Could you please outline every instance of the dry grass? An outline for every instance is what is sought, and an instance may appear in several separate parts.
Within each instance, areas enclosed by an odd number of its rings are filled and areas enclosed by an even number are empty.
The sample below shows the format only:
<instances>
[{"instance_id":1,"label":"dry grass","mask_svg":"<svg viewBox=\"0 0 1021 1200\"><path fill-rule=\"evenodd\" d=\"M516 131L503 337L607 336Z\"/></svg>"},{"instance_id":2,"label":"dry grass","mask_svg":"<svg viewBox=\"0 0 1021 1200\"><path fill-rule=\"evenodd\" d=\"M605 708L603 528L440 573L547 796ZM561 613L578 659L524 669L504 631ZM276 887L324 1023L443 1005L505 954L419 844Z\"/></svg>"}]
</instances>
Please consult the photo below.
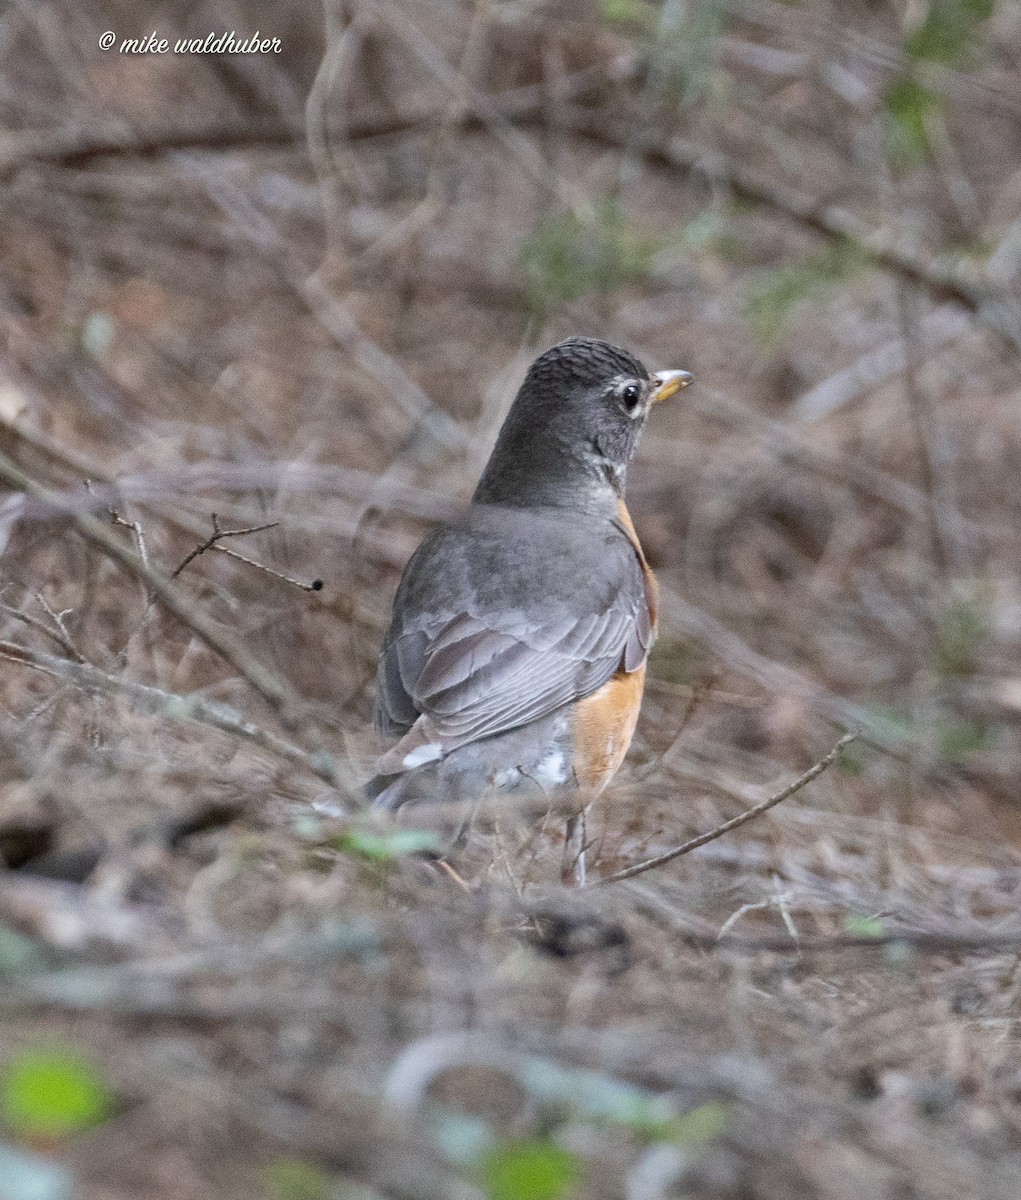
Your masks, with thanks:
<instances>
[{"instance_id":1,"label":"dry grass","mask_svg":"<svg viewBox=\"0 0 1021 1200\"><path fill-rule=\"evenodd\" d=\"M2 16L0 260L0 859L0 1068L51 1041L90 1054L115 1103L107 1119L72 1137L26 1141L73 1172L83 1200L324 1200L329 1196L537 1198L487 1183L479 1138L559 1146L577 1177L564 1196L736 1200L1013 1200L1021 1191L1019 772L1021 768L1021 453L1017 417L1021 21L1003 2L959 58L909 60L933 95L926 162L889 159L882 132L919 6L732 1L658 7L529 6L357 2L318 13L295 5L21 6ZM749 826L633 880L571 892L558 884L561 830L555 818L509 810L479 813L449 872L412 854L372 858L382 836L357 799L374 747L367 732L375 654L400 568L423 531L464 503L527 362L539 348L572 331L598 333L698 381L653 422L631 477L632 511L664 588L663 621L635 749L593 817L590 873L604 877L730 819L805 771L850 727L862 733L843 763ZM128 56L98 51L100 32L143 33L258 29L285 44L276 57ZM201 552L214 533L258 528Z\"/></svg>"}]
</instances>

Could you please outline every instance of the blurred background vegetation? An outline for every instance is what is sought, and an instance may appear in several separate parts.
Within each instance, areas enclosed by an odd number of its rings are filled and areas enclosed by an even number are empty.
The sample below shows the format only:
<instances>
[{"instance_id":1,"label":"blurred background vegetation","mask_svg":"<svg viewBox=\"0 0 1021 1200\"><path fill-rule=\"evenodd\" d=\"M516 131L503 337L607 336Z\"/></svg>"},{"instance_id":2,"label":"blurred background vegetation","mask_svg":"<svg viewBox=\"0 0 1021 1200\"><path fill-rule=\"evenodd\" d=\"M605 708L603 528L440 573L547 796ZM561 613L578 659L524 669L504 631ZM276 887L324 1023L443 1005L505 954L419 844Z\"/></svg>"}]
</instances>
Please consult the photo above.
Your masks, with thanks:
<instances>
[{"instance_id":1,"label":"blurred background vegetation","mask_svg":"<svg viewBox=\"0 0 1021 1200\"><path fill-rule=\"evenodd\" d=\"M0 11L0 1200L338 1200L346 1198L814 1200L1014 1200L1021 1192L1021 920L1021 580L1021 6L1007 0L400 0L43 3ZM375 748L368 732L375 655L401 566L425 530L464 504L529 360L575 331L626 344L651 366L691 369L697 384L654 416L630 478L631 511L663 586L661 629L633 754L592 818L591 874L603 876L733 817L820 758L847 728L862 736L838 766L765 818L656 872L575 894L558 884L558 823L508 814L478 821L450 876L421 859L436 831L373 825L356 800ZM279 54L174 54L178 37L279 37ZM155 31L171 43L166 55L120 48Z\"/></svg>"}]
</instances>

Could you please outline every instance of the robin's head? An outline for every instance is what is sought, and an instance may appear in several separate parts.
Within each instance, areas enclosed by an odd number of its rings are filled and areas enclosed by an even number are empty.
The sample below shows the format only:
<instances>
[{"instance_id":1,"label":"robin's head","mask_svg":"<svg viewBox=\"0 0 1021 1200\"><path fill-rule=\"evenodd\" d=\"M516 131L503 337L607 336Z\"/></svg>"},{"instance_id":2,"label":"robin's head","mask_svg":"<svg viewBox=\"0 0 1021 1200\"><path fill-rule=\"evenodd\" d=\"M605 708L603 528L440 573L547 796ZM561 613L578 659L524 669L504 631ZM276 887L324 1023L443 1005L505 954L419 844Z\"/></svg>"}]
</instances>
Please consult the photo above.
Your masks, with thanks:
<instances>
[{"instance_id":1,"label":"robin's head","mask_svg":"<svg viewBox=\"0 0 1021 1200\"><path fill-rule=\"evenodd\" d=\"M602 496L622 494L627 470L652 406L691 383L690 374L677 370L651 373L633 354L600 339L574 337L552 347L533 361L505 421L477 491L476 501L510 504L549 504L559 507L588 507Z\"/></svg>"}]
</instances>

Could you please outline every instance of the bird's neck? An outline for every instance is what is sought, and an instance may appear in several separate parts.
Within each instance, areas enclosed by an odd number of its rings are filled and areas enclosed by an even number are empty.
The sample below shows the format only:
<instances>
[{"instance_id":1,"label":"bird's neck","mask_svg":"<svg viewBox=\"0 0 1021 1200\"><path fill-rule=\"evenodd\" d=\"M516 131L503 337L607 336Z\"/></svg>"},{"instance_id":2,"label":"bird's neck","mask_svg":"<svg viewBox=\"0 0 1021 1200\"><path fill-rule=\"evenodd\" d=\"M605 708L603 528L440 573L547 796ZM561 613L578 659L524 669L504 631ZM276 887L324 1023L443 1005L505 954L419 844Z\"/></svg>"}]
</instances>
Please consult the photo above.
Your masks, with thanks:
<instances>
[{"instance_id":1,"label":"bird's neck","mask_svg":"<svg viewBox=\"0 0 1021 1200\"><path fill-rule=\"evenodd\" d=\"M520 446L503 445L500 439L483 473L473 498L474 503L504 505L513 507L560 508L613 518L623 495L626 481L626 466L604 456L593 446L580 447L548 437Z\"/></svg>"}]
</instances>

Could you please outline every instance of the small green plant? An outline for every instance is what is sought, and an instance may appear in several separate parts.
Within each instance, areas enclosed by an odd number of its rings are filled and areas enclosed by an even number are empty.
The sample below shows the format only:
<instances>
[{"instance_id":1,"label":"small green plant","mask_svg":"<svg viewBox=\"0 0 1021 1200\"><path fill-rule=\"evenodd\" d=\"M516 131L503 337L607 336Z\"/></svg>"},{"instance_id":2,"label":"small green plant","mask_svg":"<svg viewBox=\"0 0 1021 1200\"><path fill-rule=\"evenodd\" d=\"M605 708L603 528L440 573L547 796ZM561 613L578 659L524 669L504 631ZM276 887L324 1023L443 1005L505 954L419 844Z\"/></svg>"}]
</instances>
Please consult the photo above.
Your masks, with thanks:
<instances>
[{"instance_id":1,"label":"small green plant","mask_svg":"<svg viewBox=\"0 0 1021 1200\"><path fill-rule=\"evenodd\" d=\"M364 830L352 829L331 837L327 843L335 849L374 862L388 862L408 854L438 851L441 847L440 838L435 832L420 830L399 830L382 834Z\"/></svg>"},{"instance_id":2,"label":"small green plant","mask_svg":"<svg viewBox=\"0 0 1021 1200\"><path fill-rule=\"evenodd\" d=\"M903 46L908 63L903 73L889 87L884 98L883 125L884 140L891 164L897 169L910 170L922 165L931 153L933 132L942 121L946 106L945 98L921 82L919 67L928 63L965 69L976 60L983 24L993 13L996 0L930 0L924 7L924 17L909 33Z\"/></svg>"},{"instance_id":3,"label":"small green plant","mask_svg":"<svg viewBox=\"0 0 1021 1200\"><path fill-rule=\"evenodd\" d=\"M965 65L973 55L981 31L980 27L992 14L995 8L995 0L929 0L924 18L909 35L905 43L905 51L910 58L948 65Z\"/></svg>"},{"instance_id":4,"label":"small green plant","mask_svg":"<svg viewBox=\"0 0 1021 1200\"><path fill-rule=\"evenodd\" d=\"M532 1139L504 1143L485 1152L478 1161L478 1179L489 1200L565 1200L573 1191L580 1177L580 1166L576 1156L548 1139Z\"/></svg>"},{"instance_id":5,"label":"small green plant","mask_svg":"<svg viewBox=\"0 0 1021 1200\"><path fill-rule=\"evenodd\" d=\"M67 1136L93 1127L106 1119L112 1108L112 1098L103 1080L93 1065L74 1048L48 1047L24 1051L13 1058L0 1078L0 1106L5 1124L20 1138L35 1140Z\"/></svg>"},{"instance_id":6,"label":"small green plant","mask_svg":"<svg viewBox=\"0 0 1021 1200\"><path fill-rule=\"evenodd\" d=\"M585 295L606 293L644 278L648 275L657 245L656 240L634 228L621 212L616 200L606 198L598 204L591 219L584 219L574 212L561 212L547 218L521 243L518 258L524 274L526 303L532 311L544 316Z\"/></svg>"},{"instance_id":7,"label":"small green plant","mask_svg":"<svg viewBox=\"0 0 1021 1200\"><path fill-rule=\"evenodd\" d=\"M603 19L612 24L632 28L647 29L651 27L656 17L657 9L649 0L602 0L601 11Z\"/></svg>"},{"instance_id":8,"label":"small green plant","mask_svg":"<svg viewBox=\"0 0 1021 1200\"><path fill-rule=\"evenodd\" d=\"M886 936L886 930L880 918L853 914L848 914L843 917L842 926L844 933L854 936L881 939Z\"/></svg>"},{"instance_id":9,"label":"small green plant","mask_svg":"<svg viewBox=\"0 0 1021 1200\"><path fill-rule=\"evenodd\" d=\"M729 14L726 5L719 0L703 0L693 5L671 6L656 5L642 0L602 0L601 9L603 19L619 28L641 44L643 55L649 62L650 79L659 100L691 104L712 90L720 91L726 83L723 73L716 68L713 45L725 30Z\"/></svg>"},{"instance_id":10,"label":"small green plant","mask_svg":"<svg viewBox=\"0 0 1021 1200\"><path fill-rule=\"evenodd\" d=\"M283 1157L268 1165L262 1172L262 1191L267 1200L334 1200L335 1190L329 1176L320 1168L303 1160Z\"/></svg>"},{"instance_id":11,"label":"small green plant","mask_svg":"<svg viewBox=\"0 0 1021 1200\"><path fill-rule=\"evenodd\" d=\"M930 151L930 127L933 120L942 119L946 106L945 98L925 86L910 74L894 82L884 96L883 133L886 152L893 166L902 170L909 170L922 165L928 158Z\"/></svg>"},{"instance_id":12,"label":"small green plant","mask_svg":"<svg viewBox=\"0 0 1021 1200\"><path fill-rule=\"evenodd\" d=\"M937 744L942 757L950 762L960 762L972 754L987 749L989 745L989 730L986 721L979 717L950 719L940 724L937 730Z\"/></svg>"},{"instance_id":13,"label":"small green plant","mask_svg":"<svg viewBox=\"0 0 1021 1200\"><path fill-rule=\"evenodd\" d=\"M973 592L956 597L938 620L934 636L931 654L932 667L937 674L945 678L961 678L973 674L979 665L980 652L988 634L990 621L987 602L980 594Z\"/></svg>"}]
</instances>

